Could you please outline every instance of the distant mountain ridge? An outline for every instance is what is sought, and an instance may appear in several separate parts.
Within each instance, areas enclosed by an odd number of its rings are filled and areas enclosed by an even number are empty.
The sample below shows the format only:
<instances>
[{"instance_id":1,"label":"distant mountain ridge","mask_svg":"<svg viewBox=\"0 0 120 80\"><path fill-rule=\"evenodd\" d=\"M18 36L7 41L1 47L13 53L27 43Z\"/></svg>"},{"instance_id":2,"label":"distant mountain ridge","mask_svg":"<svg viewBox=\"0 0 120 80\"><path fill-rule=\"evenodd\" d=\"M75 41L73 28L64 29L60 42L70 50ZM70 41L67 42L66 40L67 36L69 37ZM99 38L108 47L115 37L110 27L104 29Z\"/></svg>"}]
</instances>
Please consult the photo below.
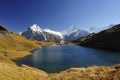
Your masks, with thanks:
<instances>
[{"instance_id":1,"label":"distant mountain ridge","mask_svg":"<svg viewBox=\"0 0 120 80\"><path fill-rule=\"evenodd\" d=\"M104 30L96 34L91 35L93 36L89 36L82 38L81 37L78 41L80 42L80 45L84 46L97 48L111 50L116 51L120 51L120 24L116 25L113 26L113 27L106 30Z\"/></svg>"},{"instance_id":2,"label":"distant mountain ridge","mask_svg":"<svg viewBox=\"0 0 120 80\"><path fill-rule=\"evenodd\" d=\"M21 33L19 33L29 39L34 39L40 41L44 41L51 40L56 42L60 42L60 41L64 40L65 42L75 40L81 37L83 37L89 35L89 33L87 31L78 29L74 26L72 26L67 30L65 30L61 32L54 31L49 29L43 29L39 26L37 24L33 24L33 26L31 26L25 31Z\"/></svg>"},{"instance_id":3,"label":"distant mountain ridge","mask_svg":"<svg viewBox=\"0 0 120 80\"><path fill-rule=\"evenodd\" d=\"M69 29L62 31L61 34L63 35L64 39L65 42L72 41L77 39L81 37L85 37L85 36L89 35L89 32L85 31L86 30L79 29L74 25L72 25Z\"/></svg>"},{"instance_id":4,"label":"distant mountain ridge","mask_svg":"<svg viewBox=\"0 0 120 80\"><path fill-rule=\"evenodd\" d=\"M90 27L88 30L89 33L99 33L100 31L108 29L113 27L114 26L116 25L114 24L110 24L109 26L101 27Z\"/></svg>"}]
</instances>

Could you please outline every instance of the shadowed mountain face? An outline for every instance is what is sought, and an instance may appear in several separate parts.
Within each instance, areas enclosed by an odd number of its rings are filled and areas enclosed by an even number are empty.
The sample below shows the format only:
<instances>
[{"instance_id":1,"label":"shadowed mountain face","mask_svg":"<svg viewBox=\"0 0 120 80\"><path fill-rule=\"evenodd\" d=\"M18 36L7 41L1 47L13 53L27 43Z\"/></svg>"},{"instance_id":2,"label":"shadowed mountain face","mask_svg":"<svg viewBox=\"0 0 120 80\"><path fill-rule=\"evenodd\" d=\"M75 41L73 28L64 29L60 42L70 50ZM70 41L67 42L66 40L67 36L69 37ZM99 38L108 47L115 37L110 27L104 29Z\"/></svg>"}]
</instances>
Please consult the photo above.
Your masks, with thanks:
<instances>
[{"instance_id":1,"label":"shadowed mountain face","mask_svg":"<svg viewBox=\"0 0 120 80\"><path fill-rule=\"evenodd\" d=\"M116 51L120 51L120 24L119 24L117 25L116 25L109 29L102 31L97 34L91 35L93 36L89 36L85 38L84 39L84 40L80 42L80 45L84 46L97 48L111 50Z\"/></svg>"}]
</instances>

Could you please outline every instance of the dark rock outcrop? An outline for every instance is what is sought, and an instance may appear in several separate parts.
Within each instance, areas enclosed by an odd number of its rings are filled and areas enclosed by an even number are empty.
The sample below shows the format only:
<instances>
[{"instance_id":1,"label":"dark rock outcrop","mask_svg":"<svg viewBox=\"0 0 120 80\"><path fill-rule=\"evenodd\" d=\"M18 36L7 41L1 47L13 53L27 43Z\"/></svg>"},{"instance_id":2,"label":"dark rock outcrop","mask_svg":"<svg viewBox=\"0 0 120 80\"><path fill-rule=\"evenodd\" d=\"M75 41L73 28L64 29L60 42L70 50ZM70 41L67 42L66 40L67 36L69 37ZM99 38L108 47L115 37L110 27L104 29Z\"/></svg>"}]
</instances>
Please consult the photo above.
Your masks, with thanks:
<instances>
[{"instance_id":1,"label":"dark rock outcrop","mask_svg":"<svg viewBox=\"0 0 120 80\"><path fill-rule=\"evenodd\" d=\"M8 31L6 28L1 25L0 26L0 31Z\"/></svg>"}]
</instances>

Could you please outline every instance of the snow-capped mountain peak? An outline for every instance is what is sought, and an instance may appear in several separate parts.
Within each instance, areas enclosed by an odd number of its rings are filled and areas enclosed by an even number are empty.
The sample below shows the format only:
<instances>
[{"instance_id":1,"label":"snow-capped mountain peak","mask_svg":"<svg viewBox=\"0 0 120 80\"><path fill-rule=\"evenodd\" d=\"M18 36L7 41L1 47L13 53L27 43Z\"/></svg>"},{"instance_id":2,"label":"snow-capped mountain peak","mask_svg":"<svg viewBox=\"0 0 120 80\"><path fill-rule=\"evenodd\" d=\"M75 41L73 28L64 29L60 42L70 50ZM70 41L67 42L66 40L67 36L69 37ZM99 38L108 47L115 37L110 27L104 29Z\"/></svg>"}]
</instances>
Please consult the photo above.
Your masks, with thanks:
<instances>
[{"instance_id":1,"label":"snow-capped mountain peak","mask_svg":"<svg viewBox=\"0 0 120 80\"><path fill-rule=\"evenodd\" d=\"M73 25L71 26L70 27L70 28L61 32L62 35L67 35L68 36L75 32L76 32L80 29L76 29L78 28L74 25Z\"/></svg>"},{"instance_id":2,"label":"snow-capped mountain peak","mask_svg":"<svg viewBox=\"0 0 120 80\"><path fill-rule=\"evenodd\" d=\"M30 26L30 28L32 31L41 32L42 32L42 29L40 28L41 27L36 24L32 24L34 25Z\"/></svg>"},{"instance_id":3,"label":"snow-capped mountain peak","mask_svg":"<svg viewBox=\"0 0 120 80\"><path fill-rule=\"evenodd\" d=\"M69 29L62 31L61 34L63 35L64 39L64 41L72 41L77 39L81 37L83 37L89 35L89 34L86 30L80 29L79 29L74 25L72 25Z\"/></svg>"},{"instance_id":4,"label":"snow-capped mountain peak","mask_svg":"<svg viewBox=\"0 0 120 80\"><path fill-rule=\"evenodd\" d=\"M45 41L49 40L47 41L52 40L56 42L60 42L62 38L62 34L61 36L60 32L53 31L49 29L45 29L39 28L41 27L36 24L33 24L33 25L29 27L26 31L22 32L22 35L29 39L34 39L40 41Z\"/></svg>"},{"instance_id":5,"label":"snow-capped mountain peak","mask_svg":"<svg viewBox=\"0 0 120 80\"><path fill-rule=\"evenodd\" d=\"M77 30L77 27L74 25L73 25L68 29L72 31L74 30Z\"/></svg>"}]
</instances>

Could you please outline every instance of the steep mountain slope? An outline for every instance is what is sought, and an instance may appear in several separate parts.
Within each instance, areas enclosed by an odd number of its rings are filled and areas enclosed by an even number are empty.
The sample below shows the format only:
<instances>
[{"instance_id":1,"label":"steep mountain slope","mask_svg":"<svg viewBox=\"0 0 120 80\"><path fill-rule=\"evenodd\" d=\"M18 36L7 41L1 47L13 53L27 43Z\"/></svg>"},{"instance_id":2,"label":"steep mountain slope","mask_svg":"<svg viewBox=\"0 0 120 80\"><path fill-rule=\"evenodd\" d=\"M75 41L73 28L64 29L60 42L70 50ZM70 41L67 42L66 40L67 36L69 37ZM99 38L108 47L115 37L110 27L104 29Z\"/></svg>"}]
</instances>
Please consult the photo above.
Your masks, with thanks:
<instances>
[{"instance_id":1,"label":"steep mountain slope","mask_svg":"<svg viewBox=\"0 0 120 80\"><path fill-rule=\"evenodd\" d=\"M81 45L91 47L103 49L113 50L116 51L120 51L120 24L119 24L117 25L116 25L109 29L105 30L93 35L93 36L86 37L85 40L81 41L80 44Z\"/></svg>"},{"instance_id":2,"label":"steep mountain slope","mask_svg":"<svg viewBox=\"0 0 120 80\"><path fill-rule=\"evenodd\" d=\"M81 37L84 37L90 34L86 31L81 29L77 29L75 25L73 25L67 30L65 30L60 33L62 34L64 38L63 38L65 42L67 42L75 40Z\"/></svg>"},{"instance_id":3,"label":"steep mountain slope","mask_svg":"<svg viewBox=\"0 0 120 80\"><path fill-rule=\"evenodd\" d=\"M5 56L10 58L11 59L16 58L21 56L21 57L29 54L29 52L26 52L31 49L40 47L39 42L38 41L30 40L29 40L22 36L18 34L8 31L7 29L0 25L0 53Z\"/></svg>"},{"instance_id":4,"label":"steep mountain slope","mask_svg":"<svg viewBox=\"0 0 120 80\"><path fill-rule=\"evenodd\" d=\"M56 42L60 42L61 40L61 36L59 32L56 32L49 29L42 29L36 24L34 24L34 25L30 27L25 31L22 33L22 35L29 39L34 39L40 41L50 41L51 40Z\"/></svg>"}]
</instances>

